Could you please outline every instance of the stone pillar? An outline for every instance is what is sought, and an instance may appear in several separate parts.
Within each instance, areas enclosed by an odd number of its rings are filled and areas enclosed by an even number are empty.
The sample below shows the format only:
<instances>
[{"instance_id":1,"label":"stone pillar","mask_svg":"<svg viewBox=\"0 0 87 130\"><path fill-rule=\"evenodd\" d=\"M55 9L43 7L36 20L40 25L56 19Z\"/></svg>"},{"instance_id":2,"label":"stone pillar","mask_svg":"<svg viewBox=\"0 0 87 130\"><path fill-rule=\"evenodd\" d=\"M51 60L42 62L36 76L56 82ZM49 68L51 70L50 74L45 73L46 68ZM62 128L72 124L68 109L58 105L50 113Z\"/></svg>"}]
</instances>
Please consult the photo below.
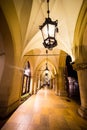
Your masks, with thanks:
<instances>
[{"instance_id":1,"label":"stone pillar","mask_svg":"<svg viewBox=\"0 0 87 130\"><path fill-rule=\"evenodd\" d=\"M36 89L40 90L40 79L38 79L38 88Z\"/></svg>"},{"instance_id":2,"label":"stone pillar","mask_svg":"<svg viewBox=\"0 0 87 130\"><path fill-rule=\"evenodd\" d=\"M58 84L59 88L58 86L59 89L58 90L58 95L61 96L67 96L67 92L65 88L65 84L64 71L64 67L60 67L59 70L59 72L58 81L59 79Z\"/></svg>"},{"instance_id":3,"label":"stone pillar","mask_svg":"<svg viewBox=\"0 0 87 130\"><path fill-rule=\"evenodd\" d=\"M58 89L59 91L58 84L58 74L56 74L55 77L55 94L58 95Z\"/></svg>"},{"instance_id":4,"label":"stone pillar","mask_svg":"<svg viewBox=\"0 0 87 130\"><path fill-rule=\"evenodd\" d=\"M53 79L51 79L50 82L50 88L53 89Z\"/></svg>"},{"instance_id":5,"label":"stone pillar","mask_svg":"<svg viewBox=\"0 0 87 130\"><path fill-rule=\"evenodd\" d=\"M55 90L55 84L54 86L55 80L55 78L53 78L53 90Z\"/></svg>"},{"instance_id":6,"label":"stone pillar","mask_svg":"<svg viewBox=\"0 0 87 130\"><path fill-rule=\"evenodd\" d=\"M34 79L34 94L38 93L37 92L38 86L38 78L36 76Z\"/></svg>"},{"instance_id":7,"label":"stone pillar","mask_svg":"<svg viewBox=\"0 0 87 130\"><path fill-rule=\"evenodd\" d=\"M20 95L21 79L22 73L20 73L20 71L16 69L14 69L6 65L5 64L5 68L4 71L3 76L0 83L0 118L3 118L7 116L11 113L19 106L20 100Z\"/></svg>"},{"instance_id":8,"label":"stone pillar","mask_svg":"<svg viewBox=\"0 0 87 130\"><path fill-rule=\"evenodd\" d=\"M36 94L37 90L36 82L34 82L34 94Z\"/></svg>"},{"instance_id":9,"label":"stone pillar","mask_svg":"<svg viewBox=\"0 0 87 130\"><path fill-rule=\"evenodd\" d=\"M29 94L31 94L32 96L33 92L33 78L31 76L30 85L30 90Z\"/></svg>"},{"instance_id":10,"label":"stone pillar","mask_svg":"<svg viewBox=\"0 0 87 130\"><path fill-rule=\"evenodd\" d=\"M78 112L82 117L87 119L87 63L80 63L82 64L77 64L76 67L77 72L78 76L79 88L80 92L81 104L80 109L79 107Z\"/></svg>"}]
</instances>

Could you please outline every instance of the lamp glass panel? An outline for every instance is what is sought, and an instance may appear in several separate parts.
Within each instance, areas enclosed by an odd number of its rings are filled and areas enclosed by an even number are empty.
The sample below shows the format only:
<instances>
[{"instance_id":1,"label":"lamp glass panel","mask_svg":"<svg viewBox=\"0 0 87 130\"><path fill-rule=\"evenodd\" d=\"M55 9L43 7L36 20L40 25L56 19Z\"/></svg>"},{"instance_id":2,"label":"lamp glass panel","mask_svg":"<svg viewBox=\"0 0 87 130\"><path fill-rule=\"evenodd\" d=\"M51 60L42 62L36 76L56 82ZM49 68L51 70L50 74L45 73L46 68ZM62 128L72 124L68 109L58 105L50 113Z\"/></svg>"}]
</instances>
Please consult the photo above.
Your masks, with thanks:
<instances>
[{"instance_id":1,"label":"lamp glass panel","mask_svg":"<svg viewBox=\"0 0 87 130\"><path fill-rule=\"evenodd\" d=\"M50 37L54 37L55 35L54 36L55 32L55 25L49 24L48 25L48 32Z\"/></svg>"},{"instance_id":2,"label":"lamp glass panel","mask_svg":"<svg viewBox=\"0 0 87 130\"><path fill-rule=\"evenodd\" d=\"M48 46L50 43L48 38L45 42Z\"/></svg>"},{"instance_id":3,"label":"lamp glass panel","mask_svg":"<svg viewBox=\"0 0 87 130\"><path fill-rule=\"evenodd\" d=\"M47 23L42 29L42 31L44 39L47 39L48 35Z\"/></svg>"}]
</instances>

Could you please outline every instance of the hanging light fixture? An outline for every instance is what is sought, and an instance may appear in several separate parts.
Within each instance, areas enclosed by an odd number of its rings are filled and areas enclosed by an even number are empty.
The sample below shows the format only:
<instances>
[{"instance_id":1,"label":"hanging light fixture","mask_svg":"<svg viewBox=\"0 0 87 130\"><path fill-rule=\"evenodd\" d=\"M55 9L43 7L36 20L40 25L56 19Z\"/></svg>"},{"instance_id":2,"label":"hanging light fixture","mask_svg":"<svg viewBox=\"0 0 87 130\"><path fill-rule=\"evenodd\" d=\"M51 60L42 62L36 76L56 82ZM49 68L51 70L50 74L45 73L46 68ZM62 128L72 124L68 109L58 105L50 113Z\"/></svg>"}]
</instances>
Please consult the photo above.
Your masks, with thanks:
<instances>
[{"instance_id":1,"label":"hanging light fixture","mask_svg":"<svg viewBox=\"0 0 87 130\"><path fill-rule=\"evenodd\" d=\"M47 61L45 70L43 71L45 71L45 75L48 75L49 70L48 67L48 50L46 50Z\"/></svg>"},{"instance_id":2,"label":"hanging light fixture","mask_svg":"<svg viewBox=\"0 0 87 130\"><path fill-rule=\"evenodd\" d=\"M47 63L46 62L46 67L44 71L46 71L46 73L49 71Z\"/></svg>"},{"instance_id":3,"label":"hanging light fixture","mask_svg":"<svg viewBox=\"0 0 87 130\"><path fill-rule=\"evenodd\" d=\"M57 46L57 41L55 37L56 37L56 33L58 32L58 28L57 27L58 21L56 20L57 21L52 21L49 15L50 12L49 7L49 0L47 0L48 10L47 9L48 17L49 18L45 18L45 22L40 26L40 29L42 33L43 40L44 40L43 44L45 48L47 48L51 50L52 49L56 46Z\"/></svg>"}]
</instances>

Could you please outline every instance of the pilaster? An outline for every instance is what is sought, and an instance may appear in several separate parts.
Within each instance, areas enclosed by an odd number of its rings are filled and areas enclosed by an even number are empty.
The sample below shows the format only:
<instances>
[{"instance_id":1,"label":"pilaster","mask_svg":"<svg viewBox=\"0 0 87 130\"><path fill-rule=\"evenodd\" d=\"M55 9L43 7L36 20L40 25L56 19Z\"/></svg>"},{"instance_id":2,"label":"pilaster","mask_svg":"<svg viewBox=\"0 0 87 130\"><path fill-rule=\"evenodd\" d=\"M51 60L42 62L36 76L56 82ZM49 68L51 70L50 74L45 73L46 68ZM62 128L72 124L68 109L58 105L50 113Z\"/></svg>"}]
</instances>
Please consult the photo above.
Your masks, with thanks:
<instances>
[{"instance_id":1,"label":"pilaster","mask_svg":"<svg viewBox=\"0 0 87 130\"><path fill-rule=\"evenodd\" d=\"M74 67L77 71L78 77L79 86L80 94L81 102L81 106L78 110L78 114L79 112L80 116L82 116L82 117L87 119L87 63L77 63L79 64L75 64Z\"/></svg>"},{"instance_id":2,"label":"pilaster","mask_svg":"<svg viewBox=\"0 0 87 130\"><path fill-rule=\"evenodd\" d=\"M65 88L65 81L64 74L65 68L63 67L59 67L59 74L58 81L59 79L58 84L59 88L58 93L59 96L67 96L67 92Z\"/></svg>"},{"instance_id":3,"label":"pilaster","mask_svg":"<svg viewBox=\"0 0 87 130\"><path fill-rule=\"evenodd\" d=\"M55 92L56 95L58 95L58 88L59 90L58 85L58 74L56 74L54 80Z\"/></svg>"},{"instance_id":4,"label":"pilaster","mask_svg":"<svg viewBox=\"0 0 87 130\"><path fill-rule=\"evenodd\" d=\"M33 93L33 78L31 77L30 88L30 92L28 93L32 95Z\"/></svg>"}]
</instances>

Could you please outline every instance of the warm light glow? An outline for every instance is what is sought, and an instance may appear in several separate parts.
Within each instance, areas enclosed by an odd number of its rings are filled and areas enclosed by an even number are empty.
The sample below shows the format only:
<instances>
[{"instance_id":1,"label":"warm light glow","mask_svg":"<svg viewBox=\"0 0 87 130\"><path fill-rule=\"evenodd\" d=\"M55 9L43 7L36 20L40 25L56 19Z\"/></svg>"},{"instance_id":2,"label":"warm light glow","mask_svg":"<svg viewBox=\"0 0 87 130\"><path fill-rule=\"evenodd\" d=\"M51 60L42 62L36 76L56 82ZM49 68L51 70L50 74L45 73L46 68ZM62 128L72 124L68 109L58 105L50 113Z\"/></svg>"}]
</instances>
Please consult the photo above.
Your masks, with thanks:
<instances>
[{"instance_id":1,"label":"warm light glow","mask_svg":"<svg viewBox=\"0 0 87 130\"><path fill-rule=\"evenodd\" d=\"M55 39L55 35L58 31L57 24L58 24L58 20L54 21L52 21L49 15L50 12L49 7L49 1L47 1L48 7L47 14L48 12L48 18L45 18L45 22L40 26L39 27L42 33L43 40L44 40L43 44L45 48L47 48L51 50L55 47L57 46L57 40Z\"/></svg>"},{"instance_id":2,"label":"warm light glow","mask_svg":"<svg viewBox=\"0 0 87 130\"><path fill-rule=\"evenodd\" d=\"M49 23L47 28L47 25L44 26L42 30L43 36L45 40L48 36L53 37L54 37L55 33L55 26L50 24Z\"/></svg>"},{"instance_id":3,"label":"warm light glow","mask_svg":"<svg viewBox=\"0 0 87 130\"><path fill-rule=\"evenodd\" d=\"M49 25L49 35L50 37L54 37L55 31L55 26L50 24Z\"/></svg>"},{"instance_id":4,"label":"warm light glow","mask_svg":"<svg viewBox=\"0 0 87 130\"><path fill-rule=\"evenodd\" d=\"M47 75L49 71L47 70L45 70L45 72Z\"/></svg>"},{"instance_id":5,"label":"warm light glow","mask_svg":"<svg viewBox=\"0 0 87 130\"><path fill-rule=\"evenodd\" d=\"M29 77L30 69L25 69L24 73L27 77L28 75Z\"/></svg>"}]
</instances>

